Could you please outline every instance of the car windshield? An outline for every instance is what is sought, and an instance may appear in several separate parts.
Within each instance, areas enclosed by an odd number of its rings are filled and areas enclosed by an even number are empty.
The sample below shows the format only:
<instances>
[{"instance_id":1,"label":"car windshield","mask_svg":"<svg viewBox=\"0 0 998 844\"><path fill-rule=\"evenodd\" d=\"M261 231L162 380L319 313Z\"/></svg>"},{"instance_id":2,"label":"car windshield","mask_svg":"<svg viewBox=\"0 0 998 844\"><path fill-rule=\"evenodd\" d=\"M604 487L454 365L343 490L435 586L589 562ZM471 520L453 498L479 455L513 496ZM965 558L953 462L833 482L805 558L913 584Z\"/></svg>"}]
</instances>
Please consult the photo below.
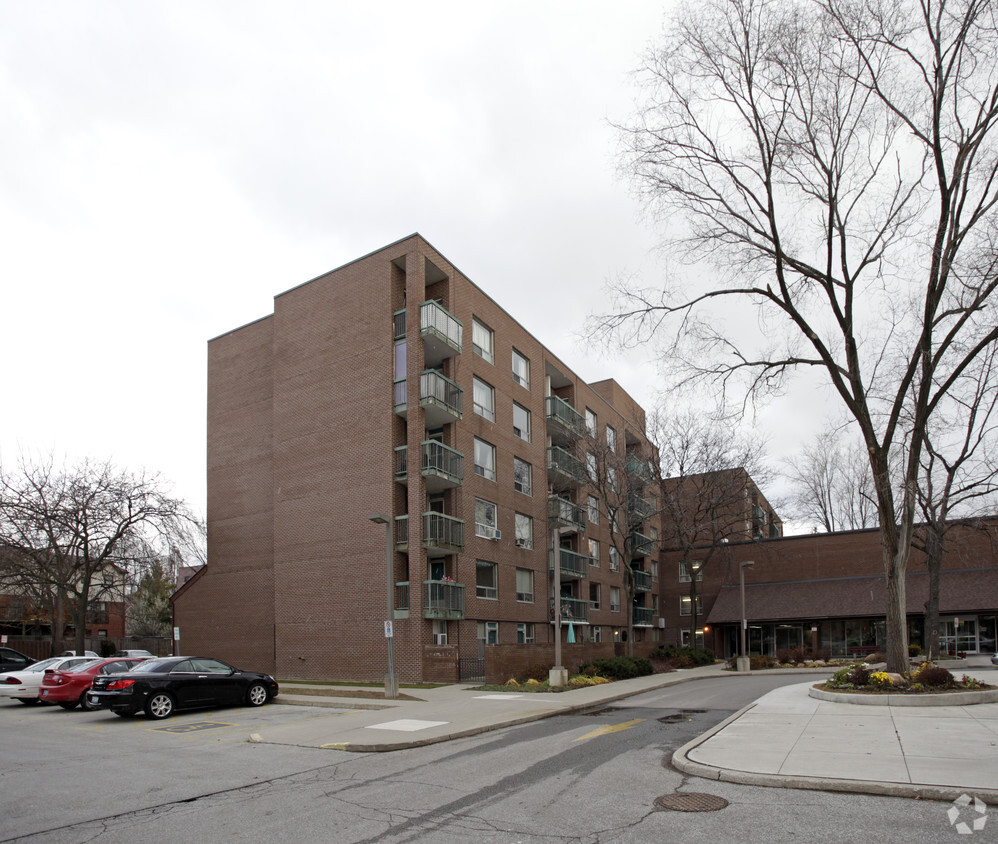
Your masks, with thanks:
<instances>
[{"instance_id":1,"label":"car windshield","mask_svg":"<svg viewBox=\"0 0 998 844\"><path fill-rule=\"evenodd\" d=\"M66 673L73 673L83 671L93 667L98 660L92 659L86 662L63 669Z\"/></svg>"},{"instance_id":2,"label":"car windshield","mask_svg":"<svg viewBox=\"0 0 998 844\"><path fill-rule=\"evenodd\" d=\"M59 658L50 658L45 660L35 663L27 667L25 670L33 672L42 671L53 666L59 662Z\"/></svg>"},{"instance_id":3,"label":"car windshield","mask_svg":"<svg viewBox=\"0 0 998 844\"><path fill-rule=\"evenodd\" d=\"M138 664L134 668L130 669L131 673L155 673L169 668L173 661L173 658L163 658L147 660Z\"/></svg>"}]
</instances>

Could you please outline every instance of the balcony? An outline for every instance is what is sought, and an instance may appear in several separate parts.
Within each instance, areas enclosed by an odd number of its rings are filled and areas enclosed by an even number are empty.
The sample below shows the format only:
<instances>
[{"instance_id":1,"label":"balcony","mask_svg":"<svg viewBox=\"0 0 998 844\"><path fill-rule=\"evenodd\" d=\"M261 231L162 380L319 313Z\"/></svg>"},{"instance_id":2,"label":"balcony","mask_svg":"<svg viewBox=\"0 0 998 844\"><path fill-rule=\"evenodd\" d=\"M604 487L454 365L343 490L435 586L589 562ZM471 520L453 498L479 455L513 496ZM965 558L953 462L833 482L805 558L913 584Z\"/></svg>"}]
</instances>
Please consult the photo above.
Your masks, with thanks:
<instances>
[{"instance_id":1,"label":"balcony","mask_svg":"<svg viewBox=\"0 0 998 844\"><path fill-rule=\"evenodd\" d=\"M454 382L436 370L426 370L420 373L420 405L425 410L425 423L427 428L436 428L461 419L463 390Z\"/></svg>"},{"instance_id":2,"label":"balcony","mask_svg":"<svg viewBox=\"0 0 998 844\"><path fill-rule=\"evenodd\" d=\"M393 336L395 340L402 340L406 338L407 324L406 310L402 309L395 312L393 316Z\"/></svg>"},{"instance_id":3,"label":"balcony","mask_svg":"<svg viewBox=\"0 0 998 844\"><path fill-rule=\"evenodd\" d=\"M632 626L649 627L653 626L654 618L654 609L637 606L633 606Z\"/></svg>"},{"instance_id":4,"label":"balcony","mask_svg":"<svg viewBox=\"0 0 998 844\"><path fill-rule=\"evenodd\" d=\"M653 587L652 578L651 573L638 569L632 569L634 577L634 587L636 592L651 592Z\"/></svg>"},{"instance_id":5,"label":"balcony","mask_svg":"<svg viewBox=\"0 0 998 844\"><path fill-rule=\"evenodd\" d=\"M396 582L395 589L394 618L409 618L410 599L409 582Z\"/></svg>"},{"instance_id":6,"label":"balcony","mask_svg":"<svg viewBox=\"0 0 998 844\"><path fill-rule=\"evenodd\" d=\"M427 550L427 556L442 556L462 552L465 546L464 537L464 520L436 512L424 512L422 516L422 547Z\"/></svg>"},{"instance_id":7,"label":"balcony","mask_svg":"<svg viewBox=\"0 0 998 844\"><path fill-rule=\"evenodd\" d=\"M585 463L558 446L552 446L547 449L547 461L548 481L556 489L563 489L576 488L586 483L587 477Z\"/></svg>"},{"instance_id":8,"label":"balcony","mask_svg":"<svg viewBox=\"0 0 998 844\"><path fill-rule=\"evenodd\" d=\"M560 570L561 578L574 580L587 578L589 568L592 558L586 555L564 548L560 548ZM554 570L554 550L549 550L549 570Z\"/></svg>"},{"instance_id":9,"label":"balcony","mask_svg":"<svg viewBox=\"0 0 998 844\"><path fill-rule=\"evenodd\" d=\"M653 481L653 473L649 463L645 460L634 454L627 455L626 466L626 471L630 477L632 484L636 487L647 485Z\"/></svg>"},{"instance_id":10,"label":"balcony","mask_svg":"<svg viewBox=\"0 0 998 844\"><path fill-rule=\"evenodd\" d=\"M548 519L559 527L572 528L579 532L585 531L587 526L587 512L586 508L575 504L571 501L557 496L551 496L548 500Z\"/></svg>"},{"instance_id":11,"label":"balcony","mask_svg":"<svg viewBox=\"0 0 998 844\"><path fill-rule=\"evenodd\" d=\"M420 333L423 339L425 366L430 367L438 366L442 361L456 354L460 354L462 348L463 328L462 323L435 301L427 301L420 304Z\"/></svg>"},{"instance_id":12,"label":"balcony","mask_svg":"<svg viewBox=\"0 0 998 844\"><path fill-rule=\"evenodd\" d=\"M430 581L423 581L423 617L429 619L465 619L465 585L446 581Z\"/></svg>"},{"instance_id":13,"label":"balcony","mask_svg":"<svg viewBox=\"0 0 998 844\"><path fill-rule=\"evenodd\" d=\"M654 503L633 493L628 493L628 513L629 521L633 524L642 522L648 520L655 512L655 507Z\"/></svg>"},{"instance_id":14,"label":"balcony","mask_svg":"<svg viewBox=\"0 0 998 844\"><path fill-rule=\"evenodd\" d=\"M400 516L395 518L395 546L397 551L404 552L408 552L408 516Z\"/></svg>"},{"instance_id":15,"label":"balcony","mask_svg":"<svg viewBox=\"0 0 998 844\"><path fill-rule=\"evenodd\" d=\"M407 446L395 447L395 464L394 479L398 482L403 483L407 483L408 475L408 463Z\"/></svg>"},{"instance_id":16,"label":"balcony","mask_svg":"<svg viewBox=\"0 0 998 844\"><path fill-rule=\"evenodd\" d=\"M560 601L561 605L562 624L564 625L570 622L581 623L588 623L588 618L589 602L569 596L563 596ZM552 624L554 620L554 604L552 602L549 608Z\"/></svg>"},{"instance_id":17,"label":"balcony","mask_svg":"<svg viewBox=\"0 0 998 844\"><path fill-rule=\"evenodd\" d=\"M437 492L463 484L463 454L437 441L423 441L420 446L421 462L421 474L425 481L425 487L428 492Z\"/></svg>"},{"instance_id":18,"label":"balcony","mask_svg":"<svg viewBox=\"0 0 998 844\"><path fill-rule=\"evenodd\" d=\"M637 531L632 531L629 535L627 541L627 546L629 551L633 557L646 557L651 556L654 551L655 542L652 538Z\"/></svg>"},{"instance_id":19,"label":"balcony","mask_svg":"<svg viewBox=\"0 0 998 844\"><path fill-rule=\"evenodd\" d=\"M562 444L570 443L585 435L585 426L584 417L567 402L556 395L546 397L545 403L548 434L554 442Z\"/></svg>"}]
</instances>

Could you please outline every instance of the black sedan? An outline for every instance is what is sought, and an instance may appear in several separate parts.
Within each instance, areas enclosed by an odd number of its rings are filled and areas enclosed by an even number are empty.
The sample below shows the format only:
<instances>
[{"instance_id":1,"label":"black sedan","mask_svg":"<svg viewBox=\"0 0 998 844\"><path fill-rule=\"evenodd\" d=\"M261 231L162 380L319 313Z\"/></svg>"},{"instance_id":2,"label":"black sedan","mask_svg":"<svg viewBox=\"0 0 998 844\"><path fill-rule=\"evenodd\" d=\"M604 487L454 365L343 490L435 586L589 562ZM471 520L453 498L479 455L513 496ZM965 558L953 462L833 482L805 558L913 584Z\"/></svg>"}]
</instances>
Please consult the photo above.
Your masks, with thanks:
<instances>
[{"instance_id":1,"label":"black sedan","mask_svg":"<svg viewBox=\"0 0 998 844\"><path fill-rule=\"evenodd\" d=\"M133 715L143 710L152 719L168 718L175 710L231 705L261 706L278 695L278 683L270 675L239 670L217 659L200 657L168 657L144 661L129 672L95 677L87 701L93 708L108 709L120 716Z\"/></svg>"}]
</instances>

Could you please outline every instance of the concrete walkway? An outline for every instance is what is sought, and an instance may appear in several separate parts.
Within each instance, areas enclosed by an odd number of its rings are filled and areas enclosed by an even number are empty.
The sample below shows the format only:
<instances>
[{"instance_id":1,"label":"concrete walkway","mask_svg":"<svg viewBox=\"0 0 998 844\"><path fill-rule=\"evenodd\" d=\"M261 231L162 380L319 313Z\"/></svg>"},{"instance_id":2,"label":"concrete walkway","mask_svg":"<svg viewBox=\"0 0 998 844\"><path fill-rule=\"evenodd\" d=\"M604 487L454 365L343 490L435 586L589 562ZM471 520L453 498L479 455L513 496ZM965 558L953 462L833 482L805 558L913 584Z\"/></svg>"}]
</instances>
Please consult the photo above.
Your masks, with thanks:
<instances>
[{"instance_id":1,"label":"concrete walkway","mask_svg":"<svg viewBox=\"0 0 998 844\"><path fill-rule=\"evenodd\" d=\"M750 784L954 800L966 792L994 805L998 804L998 703L963 706L864 706L820 701L807 696L813 677L769 693L674 753L672 762L680 770L701 777ZM559 693L472 692L467 684L401 691L417 700L376 700L295 696L295 686L285 684L277 703L313 705L306 715L264 727L250 737L251 741L353 751L388 751L422 746L606 704L652 690L699 679L725 677L736 683L739 676L714 665ZM998 673L985 658L978 657L956 669L998 686ZM348 695L350 689L337 688L335 694Z\"/></svg>"}]
</instances>

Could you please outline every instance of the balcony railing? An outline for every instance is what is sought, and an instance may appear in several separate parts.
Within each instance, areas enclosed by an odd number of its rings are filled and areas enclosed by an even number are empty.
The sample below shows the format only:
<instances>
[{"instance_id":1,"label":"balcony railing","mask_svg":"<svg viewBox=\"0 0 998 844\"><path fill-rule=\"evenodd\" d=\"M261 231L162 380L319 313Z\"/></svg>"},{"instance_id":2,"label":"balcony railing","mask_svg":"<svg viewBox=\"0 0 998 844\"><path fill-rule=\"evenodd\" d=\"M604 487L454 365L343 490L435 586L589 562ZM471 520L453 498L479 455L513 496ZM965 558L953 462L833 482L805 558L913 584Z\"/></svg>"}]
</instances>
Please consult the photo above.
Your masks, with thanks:
<instances>
[{"instance_id":1,"label":"balcony railing","mask_svg":"<svg viewBox=\"0 0 998 844\"><path fill-rule=\"evenodd\" d=\"M423 581L423 617L431 619L465 619L465 585L446 581L436 581Z\"/></svg>"},{"instance_id":2,"label":"balcony railing","mask_svg":"<svg viewBox=\"0 0 998 844\"><path fill-rule=\"evenodd\" d=\"M395 448L395 469L394 476L396 481L406 482L408 474L408 463L407 446L400 446Z\"/></svg>"},{"instance_id":3,"label":"balcony railing","mask_svg":"<svg viewBox=\"0 0 998 844\"><path fill-rule=\"evenodd\" d=\"M395 538L396 550L401 551L408 551L409 534L408 527L408 515L395 517Z\"/></svg>"},{"instance_id":4,"label":"balcony railing","mask_svg":"<svg viewBox=\"0 0 998 844\"><path fill-rule=\"evenodd\" d=\"M652 579L652 575L648 572L638 569L633 569L634 579L635 591L640 592L651 592L653 587Z\"/></svg>"},{"instance_id":5,"label":"balcony railing","mask_svg":"<svg viewBox=\"0 0 998 844\"><path fill-rule=\"evenodd\" d=\"M571 597L563 597L560 599L561 609L561 620L563 625L572 622L588 622L588 618L589 602L584 600ZM551 602L549 609L552 622L554 621L554 604Z\"/></svg>"},{"instance_id":6,"label":"balcony railing","mask_svg":"<svg viewBox=\"0 0 998 844\"><path fill-rule=\"evenodd\" d=\"M420 404L425 410L427 428L435 428L462 418L463 389L441 373L434 370L426 370L420 373Z\"/></svg>"},{"instance_id":7,"label":"balcony railing","mask_svg":"<svg viewBox=\"0 0 998 844\"><path fill-rule=\"evenodd\" d=\"M560 576L575 579L583 579L588 577L589 567L592 561L592 557L564 548L560 548ZM549 550L549 571L554 569L554 550Z\"/></svg>"},{"instance_id":8,"label":"balcony railing","mask_svg":"<svg viewBox=\"0 0 998 844\"><path fill-rule=\"evenodd\" d=\"M627 456L626 465L626 471L631 479L631 483L638 487L650 483L653 479L653 472L648 462L633 454Z\"/></svg>"},{"instance_id":9,"label":"balcony railing","mask_svg":"<svg viewBox=\"0 0 998 844\"><path fill-rule=\"evenodd\" d=\"M547 468L550 483L557 489L562 489L578 487L585 483L587 478L585 463L558 446L552 446L547 449Z\"/></svg>"},{"instance_id":10,"label":"balcony railing","mask_svg":"<svg viewBox=\"0 0 998 844\"><path fill-rule=\"evenodd\" d=\"M401 340L406 338L406 329L407 325L406 318L406 309L402 309L395 312L393 316L394 340Z\"/></svg>"},{"instance_id":11,"label":"balcony railing","mask_svg":"<svg viewBox=\"0 0 998 844\"><path fill-rule=\"evenodd\" d=\"M634 605L633 610L632 622L634 626L653 626L654 616L654 609Z\"/></svg>"},{"instance_id":12,"label":"balcony railing","mask_svg":"<svg viewBox=\"0 0 998 844\"><path fill-rule=\"evenodd\" d=\"M571 501L557 496L551 496L548 500L548 519L563 527L574 528L579 531L585 531L587 526L587 508L575 504Z\"/></svg>"},{"instance_id":13,"label":"balcony railing","mask_svg":"<svg viewBox=\"0 0 998 844\"><path fill-rule=\"evenodd\" d=\"M407 613L410 607L410 586L408 581L404 582L397 582L395 585L395 604L394 609L398 612L403 612Z\"/></svg>"},{"instance_id":14,"label":"balcony railing","mask_svg":"<svg viewBox=\"0 0 998 844\"><path fill-rule=\"evenodd\" d=\"M463 335L463 324L435 301L427 301L420 304L420 332L424 342L425 366L436 366L445 359L461 352Z\"/></svg>"},{"instance_id":15,"label":"balcony railing","mask_svg":"<svg viewBox=\"0 0 998 844\"><path fill-rule=\"evenodd\" d=\"M424 512L422 516L422 547L431 552L436 552L443 555L462 552L465 546L464 533L465 524L463 520L437 512Z\"/></svg>"},{"instance_id":16,"label":"balcony railing","mask_svg":"<svg viewBox=\"0 0 998 844\"><path fill-rule=\"evenodd\" d=\"M655 543L652 538L639 532L635 531L630 533L627 540L628 549L633 557L648 557L653 553Z\"/></svg>"},{"instance_id":17,"label":"balcony railing","mask_svg":"<svg viewBox=\"0 0 998 844\"><path fill-rule=\"evenodd\" d=\"M420 449L421 457L421 474L426 480L426 489L431 492L435 492L463 484L463 454L435 440L429 440L421 443Z\"/></svg>"},{"instance_id":18,"label":"balcony railing","mask_svg":"<svg viewBox=\"0 0 998 844\"><path fill-rule=\"evenodd\" d=\"M644 521L650 518L655 513L655 507L652 502L633 493L628 493L628 505L629 517L632 523Z\"/></svg>"},{"instance_id":19,"label":"balcony railing","mask_svg":"<svg viewBox=\"0 0 998 844\"><path fill-rule=\"evenodd\" d=\"M403 379L394 382L393 387L393 404L394 412L399 415L405 416L407 411L407 381Z\"/></svg>"},{"instance_id":20,"label":"balcony railing","mask_svg":"<svg viewBox=\"0 0 998 844\"><path fill-rule=\"evenodd\" d=\"M548 432L555 442L566 442L584 436L585 430L584 417L567 402L556 395L546 397L545 407Z\"/></svg>"}]
</instances>

